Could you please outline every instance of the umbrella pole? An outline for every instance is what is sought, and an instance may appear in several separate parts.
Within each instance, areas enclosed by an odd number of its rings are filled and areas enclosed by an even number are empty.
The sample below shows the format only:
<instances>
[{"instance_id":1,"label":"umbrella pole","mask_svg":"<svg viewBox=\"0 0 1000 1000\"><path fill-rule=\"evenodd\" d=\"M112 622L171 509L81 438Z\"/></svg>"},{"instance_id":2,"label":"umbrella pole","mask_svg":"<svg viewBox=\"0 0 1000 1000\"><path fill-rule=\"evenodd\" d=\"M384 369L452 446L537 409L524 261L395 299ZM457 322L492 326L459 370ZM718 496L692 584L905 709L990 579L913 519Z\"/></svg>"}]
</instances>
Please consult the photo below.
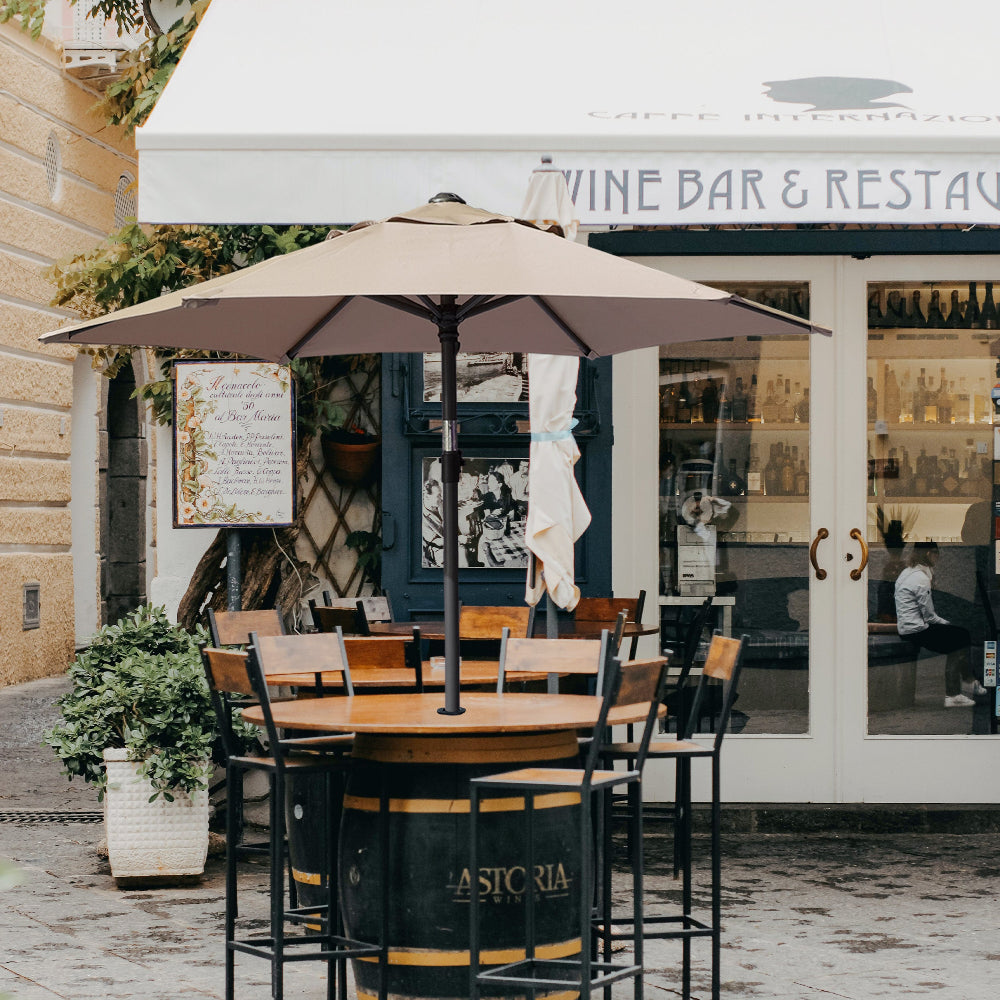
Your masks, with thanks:
<instances>
[{"instance_id":1,"label":"umbrella pole","mask_svg":"<svg viewBox=\"0 0 1000 1000\"><path fill-rule=\"evenodd\" d=\"M456 715L466 711L460 707L458 556L458 484L461 465L461 454L458 447L456 355L459 347L455 296L443 296L439 329L442 371L441 395L442 403L442 456L441 460L443 515L443 560L445 651L445 705L437 711L442 714Z\"/></svg>"},{"instance_id":2,"label":"umbrella pole","mask_svg":"<svg viewBox=\"0 0 1000 1000\"><path fill-rule=\"evenodd\" d=\"M231 612L242 610L241 587L241 537L239 528L227 528L226 533L226 547L227 553L226 564L227 586L227 610Z\"/></svg>"}]
</instances>

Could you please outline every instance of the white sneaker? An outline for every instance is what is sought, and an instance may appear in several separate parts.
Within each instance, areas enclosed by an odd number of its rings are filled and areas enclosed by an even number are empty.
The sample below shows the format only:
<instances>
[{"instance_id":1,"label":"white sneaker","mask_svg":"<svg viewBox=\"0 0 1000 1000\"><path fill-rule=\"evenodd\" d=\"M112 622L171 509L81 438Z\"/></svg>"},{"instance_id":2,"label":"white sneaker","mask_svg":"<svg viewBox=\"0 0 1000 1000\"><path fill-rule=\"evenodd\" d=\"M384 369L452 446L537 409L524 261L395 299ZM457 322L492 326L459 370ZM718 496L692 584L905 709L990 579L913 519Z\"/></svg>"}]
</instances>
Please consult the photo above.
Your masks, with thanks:
<instances>
[{"instance_id":1,"label":"white sneaker","mask_svg":"<svg viewBox=\"0 0 1000 1000\"><path fill-rule=\"evenodd\" d=\"M963 707L969 707L975 704L973 699L961 693L954 696L946 696L944 699L944 708Z\"/></svg>"},{"instance_id":2,"label":"white sneaker","mask_svg":"<svg viewBox=\"0 0 1000 1000\"><path fill-rule=\"evenodd\" d=\"M987 694L987 690L977 679L962 682L962 692L971 697L983 695Z\"/></svg>"}]
</instances>

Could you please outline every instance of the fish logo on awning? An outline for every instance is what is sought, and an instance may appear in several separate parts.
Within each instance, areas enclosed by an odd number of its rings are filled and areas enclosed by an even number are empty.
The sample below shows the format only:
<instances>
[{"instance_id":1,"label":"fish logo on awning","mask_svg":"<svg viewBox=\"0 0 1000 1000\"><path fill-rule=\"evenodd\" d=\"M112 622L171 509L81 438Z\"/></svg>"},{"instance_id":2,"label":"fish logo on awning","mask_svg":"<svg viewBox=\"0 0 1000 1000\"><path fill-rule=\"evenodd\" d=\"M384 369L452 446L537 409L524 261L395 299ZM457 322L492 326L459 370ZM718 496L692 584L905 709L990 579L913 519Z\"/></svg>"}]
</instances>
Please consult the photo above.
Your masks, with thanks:
<instances>
[{"instance_id":1,"label":"fish logo on awning","mask_svg":"<svg viewBox=\"0 0 1000 1000\"><path fill-rule=\"evenodd\" d=\"M777 103L802 104L813 105L805 110L810 112L840 110L878 110L895 107L908 107L895 101L889 102L882 100L895 94L913 93L912 88L898 81L873 78L822 76L763 82L766 96Z\"/></svg>"}]
</instances>

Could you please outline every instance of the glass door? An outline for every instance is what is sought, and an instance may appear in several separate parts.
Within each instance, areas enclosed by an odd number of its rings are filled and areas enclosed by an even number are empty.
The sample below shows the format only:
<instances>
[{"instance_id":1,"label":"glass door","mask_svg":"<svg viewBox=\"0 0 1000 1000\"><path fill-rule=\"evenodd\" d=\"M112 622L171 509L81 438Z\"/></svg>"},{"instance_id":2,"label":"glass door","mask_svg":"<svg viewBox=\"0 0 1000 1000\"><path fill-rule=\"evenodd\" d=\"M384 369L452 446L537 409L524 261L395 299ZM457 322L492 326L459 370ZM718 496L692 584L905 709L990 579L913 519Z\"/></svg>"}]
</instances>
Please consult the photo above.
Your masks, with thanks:
<instances>
[{"instance_id":1,"label":"glass door","mask_svg":"<svg viewBox=\"0 0 1000 1000\"><path fill-rule=\"evenodd\" d=\"M835 686L829 658L835 635L834 574L815 574L811 560L831 561L832 500L836 461L828 442L834 381L830 338L799 336L698 340L661 346L653 368L650 357L635 367L655 395L656 523L646 530L657 538L657 587L663 645L677 648L689 615L709 595L713 596L713 625L731 633L751 635L729 739L740 742L727 757L724 796L741 801L830 801L835 793L833 706ZM833 267L805 259L641 258L643 262L833 326L836 306ZM616 403L616 445L642 428L625 426ZM661 792L655 772L645 779L655 799ZM715 722L708 714L700 725L707 739Z\"/></svg>"},{"instance_id":2,"label":"glass door","mask_svg":"<svg viewBox=\"0 0 1000 1000\"><path fill-rule=\"evenodd\" d=\"M852 290L864 308L865 368L846 397L864 405L866 419L864 477L856 476L843 503L858 508L858 494L864 491L865 535L869 556L865 585L865 674L859 695L867 707L848 744L850 788L865 799L888 801L970 802L995 800L996 782L986 767L990 738L996 731L995 678L984 675L985 642L997 639L993 606L998 582L994 548L994 500L999 480L991 389L1000 382L1000 332L994 287L1000 290L1000 269L994 260L969 257L897 258L851 263L847 270Z\"/></svg>"}]
</instances>

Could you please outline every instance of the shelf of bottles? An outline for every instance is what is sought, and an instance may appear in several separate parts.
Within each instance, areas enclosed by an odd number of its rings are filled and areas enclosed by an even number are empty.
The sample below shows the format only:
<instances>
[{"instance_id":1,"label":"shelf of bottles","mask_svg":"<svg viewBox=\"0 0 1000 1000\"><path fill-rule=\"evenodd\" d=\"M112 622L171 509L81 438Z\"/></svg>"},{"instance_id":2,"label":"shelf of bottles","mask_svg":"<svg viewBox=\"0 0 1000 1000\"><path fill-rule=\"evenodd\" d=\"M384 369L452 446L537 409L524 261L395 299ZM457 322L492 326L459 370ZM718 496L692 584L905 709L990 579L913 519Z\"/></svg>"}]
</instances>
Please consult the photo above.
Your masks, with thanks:
<instances>
[{"instance_id":1,"label":"shelf of bottles","mask_svg":"<svg viewBox=\"0 0 1000 1000\"><path fill-rule=\"evenodd\" d=\"M868 460L867 490L869 507L895 505L894 514L908 519L913 537L959 540L964 512L973 502L990 498L992 490L992 403L990 395L1000 338L1000 331L993 283L916 283L869 284L869 325L867 374ZM870 524L869 540L879 540Z\"/></svg>"}]
</instances>

